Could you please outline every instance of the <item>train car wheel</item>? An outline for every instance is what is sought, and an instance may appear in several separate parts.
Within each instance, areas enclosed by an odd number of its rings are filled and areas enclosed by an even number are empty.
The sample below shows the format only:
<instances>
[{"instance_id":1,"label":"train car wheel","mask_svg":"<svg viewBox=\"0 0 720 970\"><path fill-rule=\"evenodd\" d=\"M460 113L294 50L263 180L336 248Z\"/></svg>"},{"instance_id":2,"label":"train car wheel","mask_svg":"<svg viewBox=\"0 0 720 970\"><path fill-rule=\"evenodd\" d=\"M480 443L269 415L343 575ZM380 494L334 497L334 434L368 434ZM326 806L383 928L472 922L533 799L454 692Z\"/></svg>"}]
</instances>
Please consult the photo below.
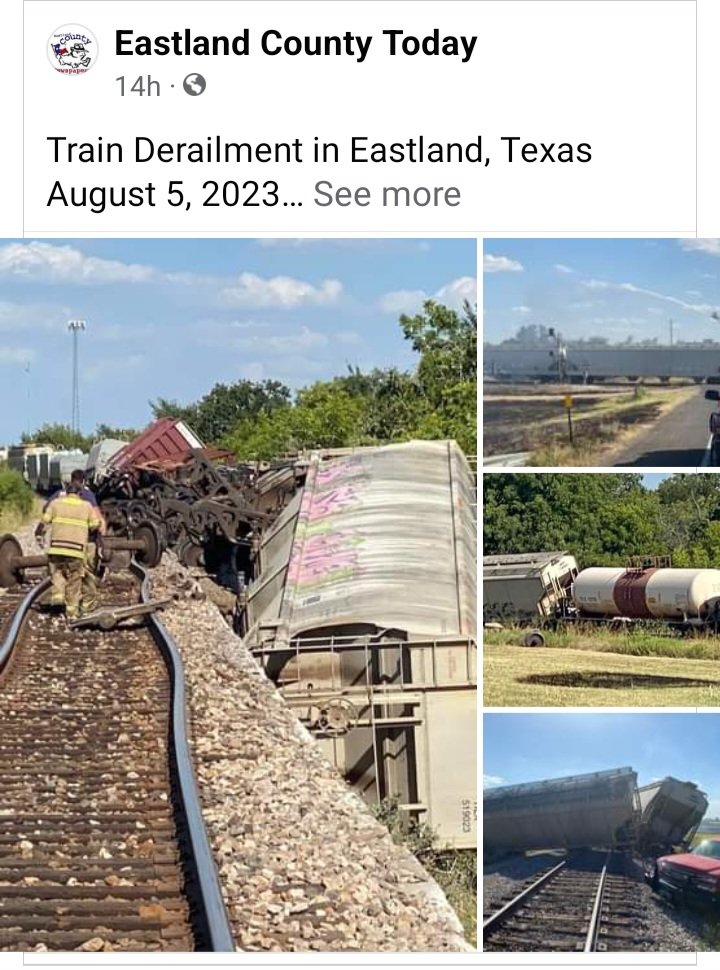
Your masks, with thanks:
<instances>
[{"instance_id":1,"label":"train car wheel","mask_svg":"<svg viewBox=\"0 0 720 970\"><path fill-rule=\"evenodd\" d=\"M0 587L7 588L17 585L22 579L22 572L12 566L12 561L18 557L22 556L22 548L16 538L11 534L0 535Z\"/></svg>"},{"instance_id":2,"label":"train car wheel","mask_svg":"<svg viewBox=\"0 0 720 970\"><path fill-rule=\"evenodd\" d=\"M163 548L159 531L155 524L149 521L143 521L134 531L133 538L145 541L145 550L136 552L136 557L141 563L149 568L153 568L158 565L162 556Z\"/></svg>"}]
</instances>

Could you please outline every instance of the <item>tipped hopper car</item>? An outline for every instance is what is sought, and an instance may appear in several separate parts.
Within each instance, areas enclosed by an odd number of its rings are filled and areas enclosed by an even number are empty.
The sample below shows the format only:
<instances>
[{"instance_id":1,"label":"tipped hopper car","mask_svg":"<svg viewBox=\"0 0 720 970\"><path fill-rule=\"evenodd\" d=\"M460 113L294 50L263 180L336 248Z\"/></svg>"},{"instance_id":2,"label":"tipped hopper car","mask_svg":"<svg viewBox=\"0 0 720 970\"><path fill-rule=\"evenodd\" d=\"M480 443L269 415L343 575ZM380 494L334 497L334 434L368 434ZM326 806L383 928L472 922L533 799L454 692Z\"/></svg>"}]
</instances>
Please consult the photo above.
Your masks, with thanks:
<instances>
[{"instance_id":1,"label":"tipped hopper car","mask_svg":"<svg viewBox=\"0 0 720 970\"><path fill-rule=\"evenodd\" d=\"M636 774L629 766L611 770L486 790L483 797L483 835L486 848L496 851L522 851L536 849L626 845L632 842L640 816Z\"/></svg>"},{"instance_id":2,"label":"tipped hopper car","mask_svg":"<svg viewBox=\"0 0 720 970\"><path fill-rule=\"evenodd\" d=\"M706 795L693 783L679 781L671 776L639 788L639 793L642 811L642 823L639 841L644 849L655 854L660 854L672 846L689 845L704 816L709 804Z\"/></svg>"},{"instance_id":3,"label":"tipped hopper car","mask_svg":"<svg viewBox=\"0 0 720 970\"><path fill-rule=\"evenodd\" d=\"M495 852L586 848L636 848L649 854L658 854L689 845L708 807L707 797L695 784L668 777L638 789L636 774L629 766L612 770L491 789L484 792L484 840L486 849Z\"/></svg>"}]
</instances>

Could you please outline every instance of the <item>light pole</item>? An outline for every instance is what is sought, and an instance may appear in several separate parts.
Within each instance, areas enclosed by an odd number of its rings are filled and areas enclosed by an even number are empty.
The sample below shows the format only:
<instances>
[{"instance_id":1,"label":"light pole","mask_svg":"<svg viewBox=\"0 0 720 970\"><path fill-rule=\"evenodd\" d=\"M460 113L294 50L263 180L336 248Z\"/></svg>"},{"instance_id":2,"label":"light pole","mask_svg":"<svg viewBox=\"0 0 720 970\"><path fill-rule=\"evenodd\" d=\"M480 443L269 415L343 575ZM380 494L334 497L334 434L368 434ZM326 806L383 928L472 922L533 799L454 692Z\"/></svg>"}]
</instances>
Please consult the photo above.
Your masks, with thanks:
<instances>
[{"instance_id":1,"label":"light pole","mask_svg":"<svg viewBox=\"0 0 720 970\"><path fill-rule=\"evenodd\" d=\"M73 372L72 381L72 416L71 423L72 429L75 433L79 433L80 429L79 379L78 352L78 336L80 332L86 330L86 321L82 320L69 320L67 326L68 331L71 332L73 340L73 361L72 368Z\"/></svg>"}]
</instances>

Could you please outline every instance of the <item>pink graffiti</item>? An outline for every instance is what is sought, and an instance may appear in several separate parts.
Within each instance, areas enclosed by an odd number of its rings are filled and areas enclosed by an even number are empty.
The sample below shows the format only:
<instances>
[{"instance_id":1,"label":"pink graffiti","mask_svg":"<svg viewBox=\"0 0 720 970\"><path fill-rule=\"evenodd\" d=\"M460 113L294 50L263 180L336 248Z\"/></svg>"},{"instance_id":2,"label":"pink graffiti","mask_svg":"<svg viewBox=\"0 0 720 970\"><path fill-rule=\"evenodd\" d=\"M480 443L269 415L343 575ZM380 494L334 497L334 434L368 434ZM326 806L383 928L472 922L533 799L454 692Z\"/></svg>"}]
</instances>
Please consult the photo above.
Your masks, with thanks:
<instances>
[{"instance_id":1,"label":"pink graffiti","mask_svg":"<svg viewBox=\"0 0 720 970\"><path fill-rule=\"evenodd\" d=\"M355 572L358 562L357 537L348 532L339 532L331 534L317 534L309 536L304 543L298 555L294 556L288 568L288 581L299 586L316 585L345 572L350 576Z\"/></svg>"},{"instance_id":2,"label":"pink graffiti","mask_svg":"<svg viewBox=\"0 0 720 970\"><path fill-rule=\"evenodd\" d=\"M357 500L357 491L352 485L343 485L324 494L315 495L309 513L309 521L315 521L329 515L342 511L355 504Z\"/></svg>"}]
</instances>

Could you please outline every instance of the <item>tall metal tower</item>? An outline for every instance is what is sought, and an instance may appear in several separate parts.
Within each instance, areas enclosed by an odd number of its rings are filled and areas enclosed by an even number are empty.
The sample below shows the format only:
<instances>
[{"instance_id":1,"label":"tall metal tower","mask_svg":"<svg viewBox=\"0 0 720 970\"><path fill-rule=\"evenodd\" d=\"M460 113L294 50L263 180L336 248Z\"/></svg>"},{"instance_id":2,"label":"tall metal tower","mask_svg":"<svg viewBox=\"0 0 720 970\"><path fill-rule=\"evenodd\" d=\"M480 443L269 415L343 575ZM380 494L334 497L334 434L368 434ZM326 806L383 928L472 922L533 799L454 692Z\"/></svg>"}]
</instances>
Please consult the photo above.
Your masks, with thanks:
<instances>
[{"instance_id":1,"label":"tall metal tower","mask_svg":"<svg viewBox=\"0 0 720 970\"><path fill-rule=\"evenodd\" d=\"M79 433L80 429L79 375L78 352L78 337L80 332L86 330L86 321L82 320L69 320L67 326L68 331L71 332L73 341L73 362L72 367L73 371L72 384L72 412L71 427L74 432Z\"/></svg>"}]
</instances>

